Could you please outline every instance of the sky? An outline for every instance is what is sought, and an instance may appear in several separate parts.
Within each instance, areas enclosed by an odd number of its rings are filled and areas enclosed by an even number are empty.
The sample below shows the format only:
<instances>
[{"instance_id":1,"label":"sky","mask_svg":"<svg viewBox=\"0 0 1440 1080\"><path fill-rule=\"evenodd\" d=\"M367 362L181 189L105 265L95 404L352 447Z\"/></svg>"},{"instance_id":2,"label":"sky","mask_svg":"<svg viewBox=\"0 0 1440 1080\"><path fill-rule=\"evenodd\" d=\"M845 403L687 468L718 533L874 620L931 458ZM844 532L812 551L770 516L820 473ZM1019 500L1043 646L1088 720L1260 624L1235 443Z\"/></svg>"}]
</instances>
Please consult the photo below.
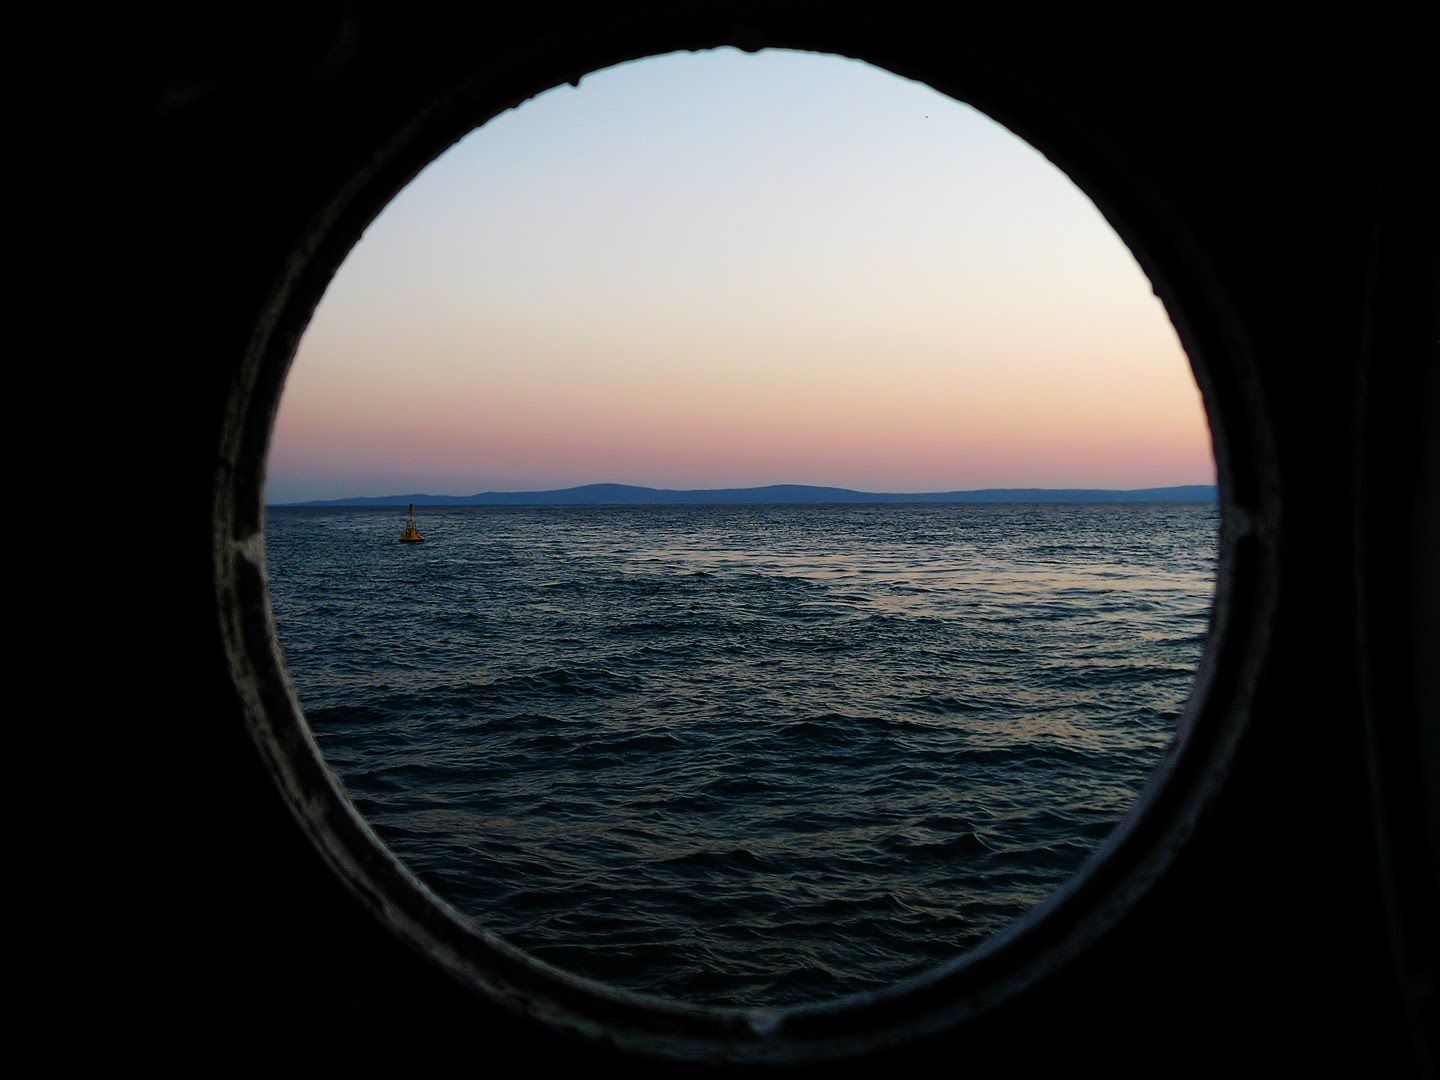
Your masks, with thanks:
<instances>
[{"instance_id":1,"label":"sky","mask_svg":"<svg viewBox=\"0 0 1440 1080\"><path fill-rule=\"evenodd\" d=\"M1034 148L970 106L856 60L773 49L751 55L730 49L656 57L604 70L548 92L490 121L436 160L383 211L342 266L304 336L287 383L270 451L266 499L272 502L416 492L456 494L615 482L687 489L804 482L879 491L930 491L993 487L1138 487L1214 482L1212 447L1195 380L1169 319L1129 251L1084 194Z\"/></svg>"}]
</instances>

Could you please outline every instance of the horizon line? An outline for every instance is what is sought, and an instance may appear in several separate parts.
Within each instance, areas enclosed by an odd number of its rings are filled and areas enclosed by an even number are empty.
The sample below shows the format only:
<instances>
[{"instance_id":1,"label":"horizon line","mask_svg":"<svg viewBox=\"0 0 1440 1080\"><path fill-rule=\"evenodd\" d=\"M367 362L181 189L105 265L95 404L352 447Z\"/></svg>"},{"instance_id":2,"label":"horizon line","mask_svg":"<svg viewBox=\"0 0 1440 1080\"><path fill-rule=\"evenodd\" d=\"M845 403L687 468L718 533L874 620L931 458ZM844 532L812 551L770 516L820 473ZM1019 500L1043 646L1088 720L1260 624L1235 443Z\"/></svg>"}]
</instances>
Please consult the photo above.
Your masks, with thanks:
<instances>
[{"instance_id":1,"label":"horizon line","mask_svg":"<svg viewBox=\"0 0 1440 1080\"><path fill-rule=\"evenodd\" d=\"M670 497L711 497L737 494L822 493L844 496L848 502L867 497L886 502L913 500L956 500L964 496L1033 495L1133 496L1183 492L1195 494L1206 491L1218 498L1218 488L1215 482L1187 483L1132 488L1015 486L913 491L876 491L831 485L780 483L746 486L691 488L662 488L619 482L596 482L557 488L504 490L486 490L464 495L424 492L395 493L377 496L355 495L265 502L268 507L296 507L321 505L415 503L419 505L445 505L493 498L514 506L516 500L534 497L551 500L569 495L597 495L601 493ZM426 504L423 500L441 500Z\"/></svg>"}]
</instances>

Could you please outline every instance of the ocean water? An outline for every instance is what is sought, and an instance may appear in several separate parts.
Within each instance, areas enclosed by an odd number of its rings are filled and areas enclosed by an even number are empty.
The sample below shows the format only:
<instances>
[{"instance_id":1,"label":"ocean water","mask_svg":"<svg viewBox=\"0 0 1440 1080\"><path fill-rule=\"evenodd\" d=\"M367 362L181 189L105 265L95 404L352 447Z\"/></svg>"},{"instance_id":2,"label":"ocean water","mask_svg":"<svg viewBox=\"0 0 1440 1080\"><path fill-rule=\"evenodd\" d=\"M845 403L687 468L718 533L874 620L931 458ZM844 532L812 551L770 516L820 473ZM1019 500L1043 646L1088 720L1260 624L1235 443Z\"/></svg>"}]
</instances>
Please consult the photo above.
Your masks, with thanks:
<instances>
[{"instance_id":1,"label":"ocean water","mask_svg":"<svg viewBox=\"0 0 1440 1080\"><path fill-rule=\"evenodd\" d=\"M699 1003L789 1005L884 985L973 947L1032 907L1074 873L1130 807L1173 737L1201 653L1211 607L1218 518L1213 506L1154 504L570 508L419 508L423 546L396 543L404 516L393 509L271 509L266 526L271 597L288 665L323 755L379 835L438 895L543 960L630 989Z\"/></svg>"}]
</instances>

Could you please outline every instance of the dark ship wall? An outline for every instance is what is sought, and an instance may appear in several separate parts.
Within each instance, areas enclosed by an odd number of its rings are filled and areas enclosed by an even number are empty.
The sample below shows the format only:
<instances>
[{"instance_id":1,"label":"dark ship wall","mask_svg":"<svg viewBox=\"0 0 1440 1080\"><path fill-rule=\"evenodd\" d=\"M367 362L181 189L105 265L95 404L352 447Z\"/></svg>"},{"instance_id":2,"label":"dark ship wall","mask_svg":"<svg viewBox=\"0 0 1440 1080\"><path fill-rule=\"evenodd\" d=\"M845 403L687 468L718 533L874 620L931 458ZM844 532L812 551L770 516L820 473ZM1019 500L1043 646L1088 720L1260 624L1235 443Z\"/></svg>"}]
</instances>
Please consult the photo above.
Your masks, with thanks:
<instances>
[{"instance_id":1,"label":"dark ship wall","mask_svg":"<svg viewBox=\"0 0 1440 1080\"><path fill-rule=\"evenodd\" d=\"M127 421L117 456L167 491L167 547L150 565L168 584L157 708L143 739L171 750L132 766L146 798L121 809L144 823L133 866L145 914L127 933L132 965L157 979L127 998L120 1050L159 1063L379 1068L618 1065L632 1072L674 1072L676 1054L731 1072L764 1060L859 1074L931 1061L981 1075L1069 1070L1173 1073L1366 1068L1368 1075L1420 1075L1434 1066L1437 761L1440 714L1440 379L1434 62L1418 28L1359 13L1268 25L1250 9L1179 5L1120 18L971 4L611 2L452 8L414 4L241 5L120 19L103 31L112 57L96 106L119 120L117 170L130 202L113 207L133 256L127 295L145 350L115 381ZM1130 845L1080 890L1067 923L1021 941L988 967L839 1022L820 1014L769 1044L762 1029L677 1021L582 1002L572 1023L565 988L514 992L530 975L455 958L443 929L406 910L332 805L282 716L291 707L270 670L258 544L264 439L291 349L330 272L391 193L475 123L548 87L627 58L718 45L812 49L860 57L972 102L1045 151L1086 190L1133 248L1168 303L1192 355L1216 432L1229 554L1217 612L1224 633L1201 678L1208 702L1171 787L1148 810Z\"/></svg>"}]
</instances>

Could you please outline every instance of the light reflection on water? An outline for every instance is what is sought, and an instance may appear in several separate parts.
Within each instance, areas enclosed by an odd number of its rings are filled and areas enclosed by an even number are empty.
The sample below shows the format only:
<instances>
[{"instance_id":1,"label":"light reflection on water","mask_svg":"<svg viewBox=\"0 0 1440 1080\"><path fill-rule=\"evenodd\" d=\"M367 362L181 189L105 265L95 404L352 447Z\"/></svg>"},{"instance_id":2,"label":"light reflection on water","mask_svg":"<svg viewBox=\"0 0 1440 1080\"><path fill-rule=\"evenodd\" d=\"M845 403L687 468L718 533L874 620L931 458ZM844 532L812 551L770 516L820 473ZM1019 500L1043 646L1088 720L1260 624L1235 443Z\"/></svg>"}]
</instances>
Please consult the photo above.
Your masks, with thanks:
<instances>
[{"instance_id":1,"label":"light reflection on water","mask_svg":"<svg viewBox=\"0 0 1440 1080\"><path fill-rule=\"evenodd\" d=\"M272 600L291 672L324 754L379 833L441 895L538 956L633 989L691 1000L739 1004L790 1004L887 983L976 944L1044 897L1074 871L1129 807L1171 738L1200 654L1211 602L1217 517L1212 506L1092 506L663 507L559 509L421 508L425 546L401 546L393 510L271 510L268 531Z\"/></svg>"}]
</instances>

